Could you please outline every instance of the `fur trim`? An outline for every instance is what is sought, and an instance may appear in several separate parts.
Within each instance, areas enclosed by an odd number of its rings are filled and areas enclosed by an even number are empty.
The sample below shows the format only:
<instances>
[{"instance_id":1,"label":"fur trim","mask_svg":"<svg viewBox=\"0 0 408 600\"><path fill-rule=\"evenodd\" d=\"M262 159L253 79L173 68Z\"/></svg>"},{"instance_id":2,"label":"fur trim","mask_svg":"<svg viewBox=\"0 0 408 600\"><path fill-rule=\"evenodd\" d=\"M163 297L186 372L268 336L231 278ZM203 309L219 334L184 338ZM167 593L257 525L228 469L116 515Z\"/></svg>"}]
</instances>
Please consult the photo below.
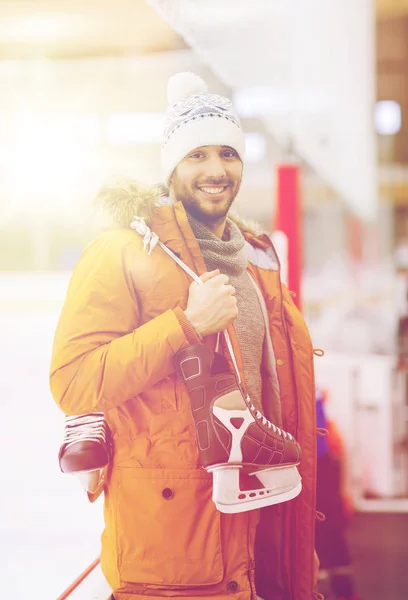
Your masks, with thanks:
<instances>
[{"instance_id":1,"label":"fur trim","mask_svg":"<svg viewBox=\"0 0 408 600\"><path fill-rule=\"evenodd\" d=\"M165 189L161 185L151 186L144 185L135 180L125 179L117 179L103 186L98 193L93 203L100 219L103 228L118 227L129 227L134 217L137 216L144 218L147 223L150 223L153 211L161 196L165 193Z\"/></svg>"},{"instance_id":2,"label":"fur trim","mask_svg":"<svg viewBox=\"0 0 408 600\"><path fill-rule=\"evenodd\" d=\"M102 187L96 197L93 204L99 221L103 229L117 227L128 228L135 216L144 218L147 224L150 224L152 215L155 207L168 203L168 191L165 186L160 185L150 186L142 184L136 180L124 179L117 179ZM243 233L247 232L255 236L259 235L264 232L256 222L242 219L234 209L228 215L238 226Z\"/></svg>"},{"instance_id":3,"label":"fur trim","mask_svg":"<svg viewBox=\"0 0 408 600\"><path fill-rule=\"evenodd\" d=\"M265 231L257 221L250 219L245 219L241 217L236 209L231 209L228 216L240 229L242 233L247 233L251 234L256 237L266 233Z\"/></svg>"}]
</instances>

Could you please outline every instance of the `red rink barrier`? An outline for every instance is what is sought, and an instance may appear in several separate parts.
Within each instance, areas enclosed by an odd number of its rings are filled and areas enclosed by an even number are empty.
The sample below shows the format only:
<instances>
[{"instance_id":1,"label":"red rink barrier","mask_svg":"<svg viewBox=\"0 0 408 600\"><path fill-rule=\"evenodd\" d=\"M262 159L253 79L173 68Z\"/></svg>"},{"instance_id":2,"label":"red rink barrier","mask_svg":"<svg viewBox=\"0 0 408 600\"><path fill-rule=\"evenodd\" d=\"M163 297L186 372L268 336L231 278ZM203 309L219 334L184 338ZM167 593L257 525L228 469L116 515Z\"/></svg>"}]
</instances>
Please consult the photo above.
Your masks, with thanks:
<instances>
[{"instance_id":1,"label":"red rink barrier","mask_svg":"<svg viewBox=\"0 0 408 600\"><path fill-rule=\"evenodd\" d=\"M287 258L288 268L288 288L296 294L293 300L299 310L302 310L301 287L301 279L303 267L302 213L300 186L300 169L299 165L292 163L277 165L277 185L276 228L286 234L288 245L288 254Z\"/></svg>"},{"instance_id":2,"label":"red rink barrier","mask_svg":"<svg viewBox=\"0 0 408 600\"><path fill-rule=\"evenodd\" d=\"M71 594L84 580L98 565L101 562L99 557L89 565L67 589L55 600L66 600Z\"/></svg>"}]
</instances>

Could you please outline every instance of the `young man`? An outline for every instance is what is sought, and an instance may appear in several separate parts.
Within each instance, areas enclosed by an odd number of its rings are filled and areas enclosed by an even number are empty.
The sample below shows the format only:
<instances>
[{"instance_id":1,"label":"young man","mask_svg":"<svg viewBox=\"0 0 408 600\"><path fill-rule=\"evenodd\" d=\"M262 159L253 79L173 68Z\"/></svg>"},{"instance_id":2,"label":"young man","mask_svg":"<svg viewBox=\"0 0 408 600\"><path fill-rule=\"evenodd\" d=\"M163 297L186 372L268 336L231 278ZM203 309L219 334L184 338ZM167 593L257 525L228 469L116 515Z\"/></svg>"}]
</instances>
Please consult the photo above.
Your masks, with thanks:
<instances>
[{"instance_id":1,"label":"young man","mask_svg":"<svg viewBox=\"0 0 408 600\"><path fill-rule=\"evenodd\" d=\"M244 137L239 121L228 99L208 93L202 80L191 74L180 74L169 80L169 105L162 151L163 177L170 191L167 197L158 189L143 189L132 182L103 190L99 198L116 225L87 247L75 269L55 337L50 380L54 399L68 416L103 411L112 436L113 452L103 484L92 498L105 491L105 528L102 538L101 566L117 600L130 600L168 597L255 600L257 593L266 600L311 600L315 576L314 541L315 509L315 400L312 348L307 328L279 277L279 264L268 236L257 235L228 218L228 212L238 192L243 171ZM258 417L285 437L293 435L302 447L300 469L303 490L296 499L258 510L223 515L212 502L212 475L202 469L187 384L175 373L175 360L182 352L202 342L213 351L216 347L231 362L232 351L239 374ZM153 247L148 232L152 231L167 248L202 281L197 283L159 246ZM129 226L136 216L146 222L145 240ZM231 343L230 351L217 334L227 329Z\"/></svg>"}]
</instances>

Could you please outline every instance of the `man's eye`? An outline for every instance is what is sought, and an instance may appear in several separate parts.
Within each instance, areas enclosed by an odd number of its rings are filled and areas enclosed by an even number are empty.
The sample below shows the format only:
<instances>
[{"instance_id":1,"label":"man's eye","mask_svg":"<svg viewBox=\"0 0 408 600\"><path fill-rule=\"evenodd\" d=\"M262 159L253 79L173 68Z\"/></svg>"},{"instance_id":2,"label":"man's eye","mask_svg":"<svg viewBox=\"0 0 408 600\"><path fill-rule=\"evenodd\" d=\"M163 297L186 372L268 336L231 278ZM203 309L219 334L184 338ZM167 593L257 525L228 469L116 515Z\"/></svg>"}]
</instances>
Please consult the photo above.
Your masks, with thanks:
<instances>
[{"instance_id":1,"label":"man's eye","mask_svg":"<svg viewBox=\"0 0 408 600\"><path fill-rule=\"evenodd\" d=\"M227 150L222 153L223 158L224 157L229 158L234 158L238 156L236 152L232 150Z\"/></svg>"}]
</instances>

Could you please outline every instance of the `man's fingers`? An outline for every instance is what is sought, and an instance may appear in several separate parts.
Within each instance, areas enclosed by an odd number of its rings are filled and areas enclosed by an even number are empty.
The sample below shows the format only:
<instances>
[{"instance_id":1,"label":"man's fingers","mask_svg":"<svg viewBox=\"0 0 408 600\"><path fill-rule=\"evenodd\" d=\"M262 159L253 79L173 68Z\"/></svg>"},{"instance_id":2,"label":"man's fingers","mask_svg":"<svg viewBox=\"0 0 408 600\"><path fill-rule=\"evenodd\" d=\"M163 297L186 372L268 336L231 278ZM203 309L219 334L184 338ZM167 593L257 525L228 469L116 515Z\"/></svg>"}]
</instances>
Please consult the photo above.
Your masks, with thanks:
<instances>
[{"instance_id":1,"label":"man's fingers","mask_svg":"<svg viewBox=\"0 0 408 600\"><path fill-rule=\"evenodd\" d=\"M204 284L207 281L220 274L220 270L218 269L212 271L203 273L200 277L200 278Z\"/></svg>"},{"instance_id":2,"label":"man's fingers","mask_svg":"<svg viewBox=\"0 0 408 600\"><path fill-rule=\"evenodd\" d=\"M218 286L227 285L229 282L229 278L226 274L220 273L219 273L210 278L212 279L212 283L214 286Z\"/></svg>"}]
</instances>

